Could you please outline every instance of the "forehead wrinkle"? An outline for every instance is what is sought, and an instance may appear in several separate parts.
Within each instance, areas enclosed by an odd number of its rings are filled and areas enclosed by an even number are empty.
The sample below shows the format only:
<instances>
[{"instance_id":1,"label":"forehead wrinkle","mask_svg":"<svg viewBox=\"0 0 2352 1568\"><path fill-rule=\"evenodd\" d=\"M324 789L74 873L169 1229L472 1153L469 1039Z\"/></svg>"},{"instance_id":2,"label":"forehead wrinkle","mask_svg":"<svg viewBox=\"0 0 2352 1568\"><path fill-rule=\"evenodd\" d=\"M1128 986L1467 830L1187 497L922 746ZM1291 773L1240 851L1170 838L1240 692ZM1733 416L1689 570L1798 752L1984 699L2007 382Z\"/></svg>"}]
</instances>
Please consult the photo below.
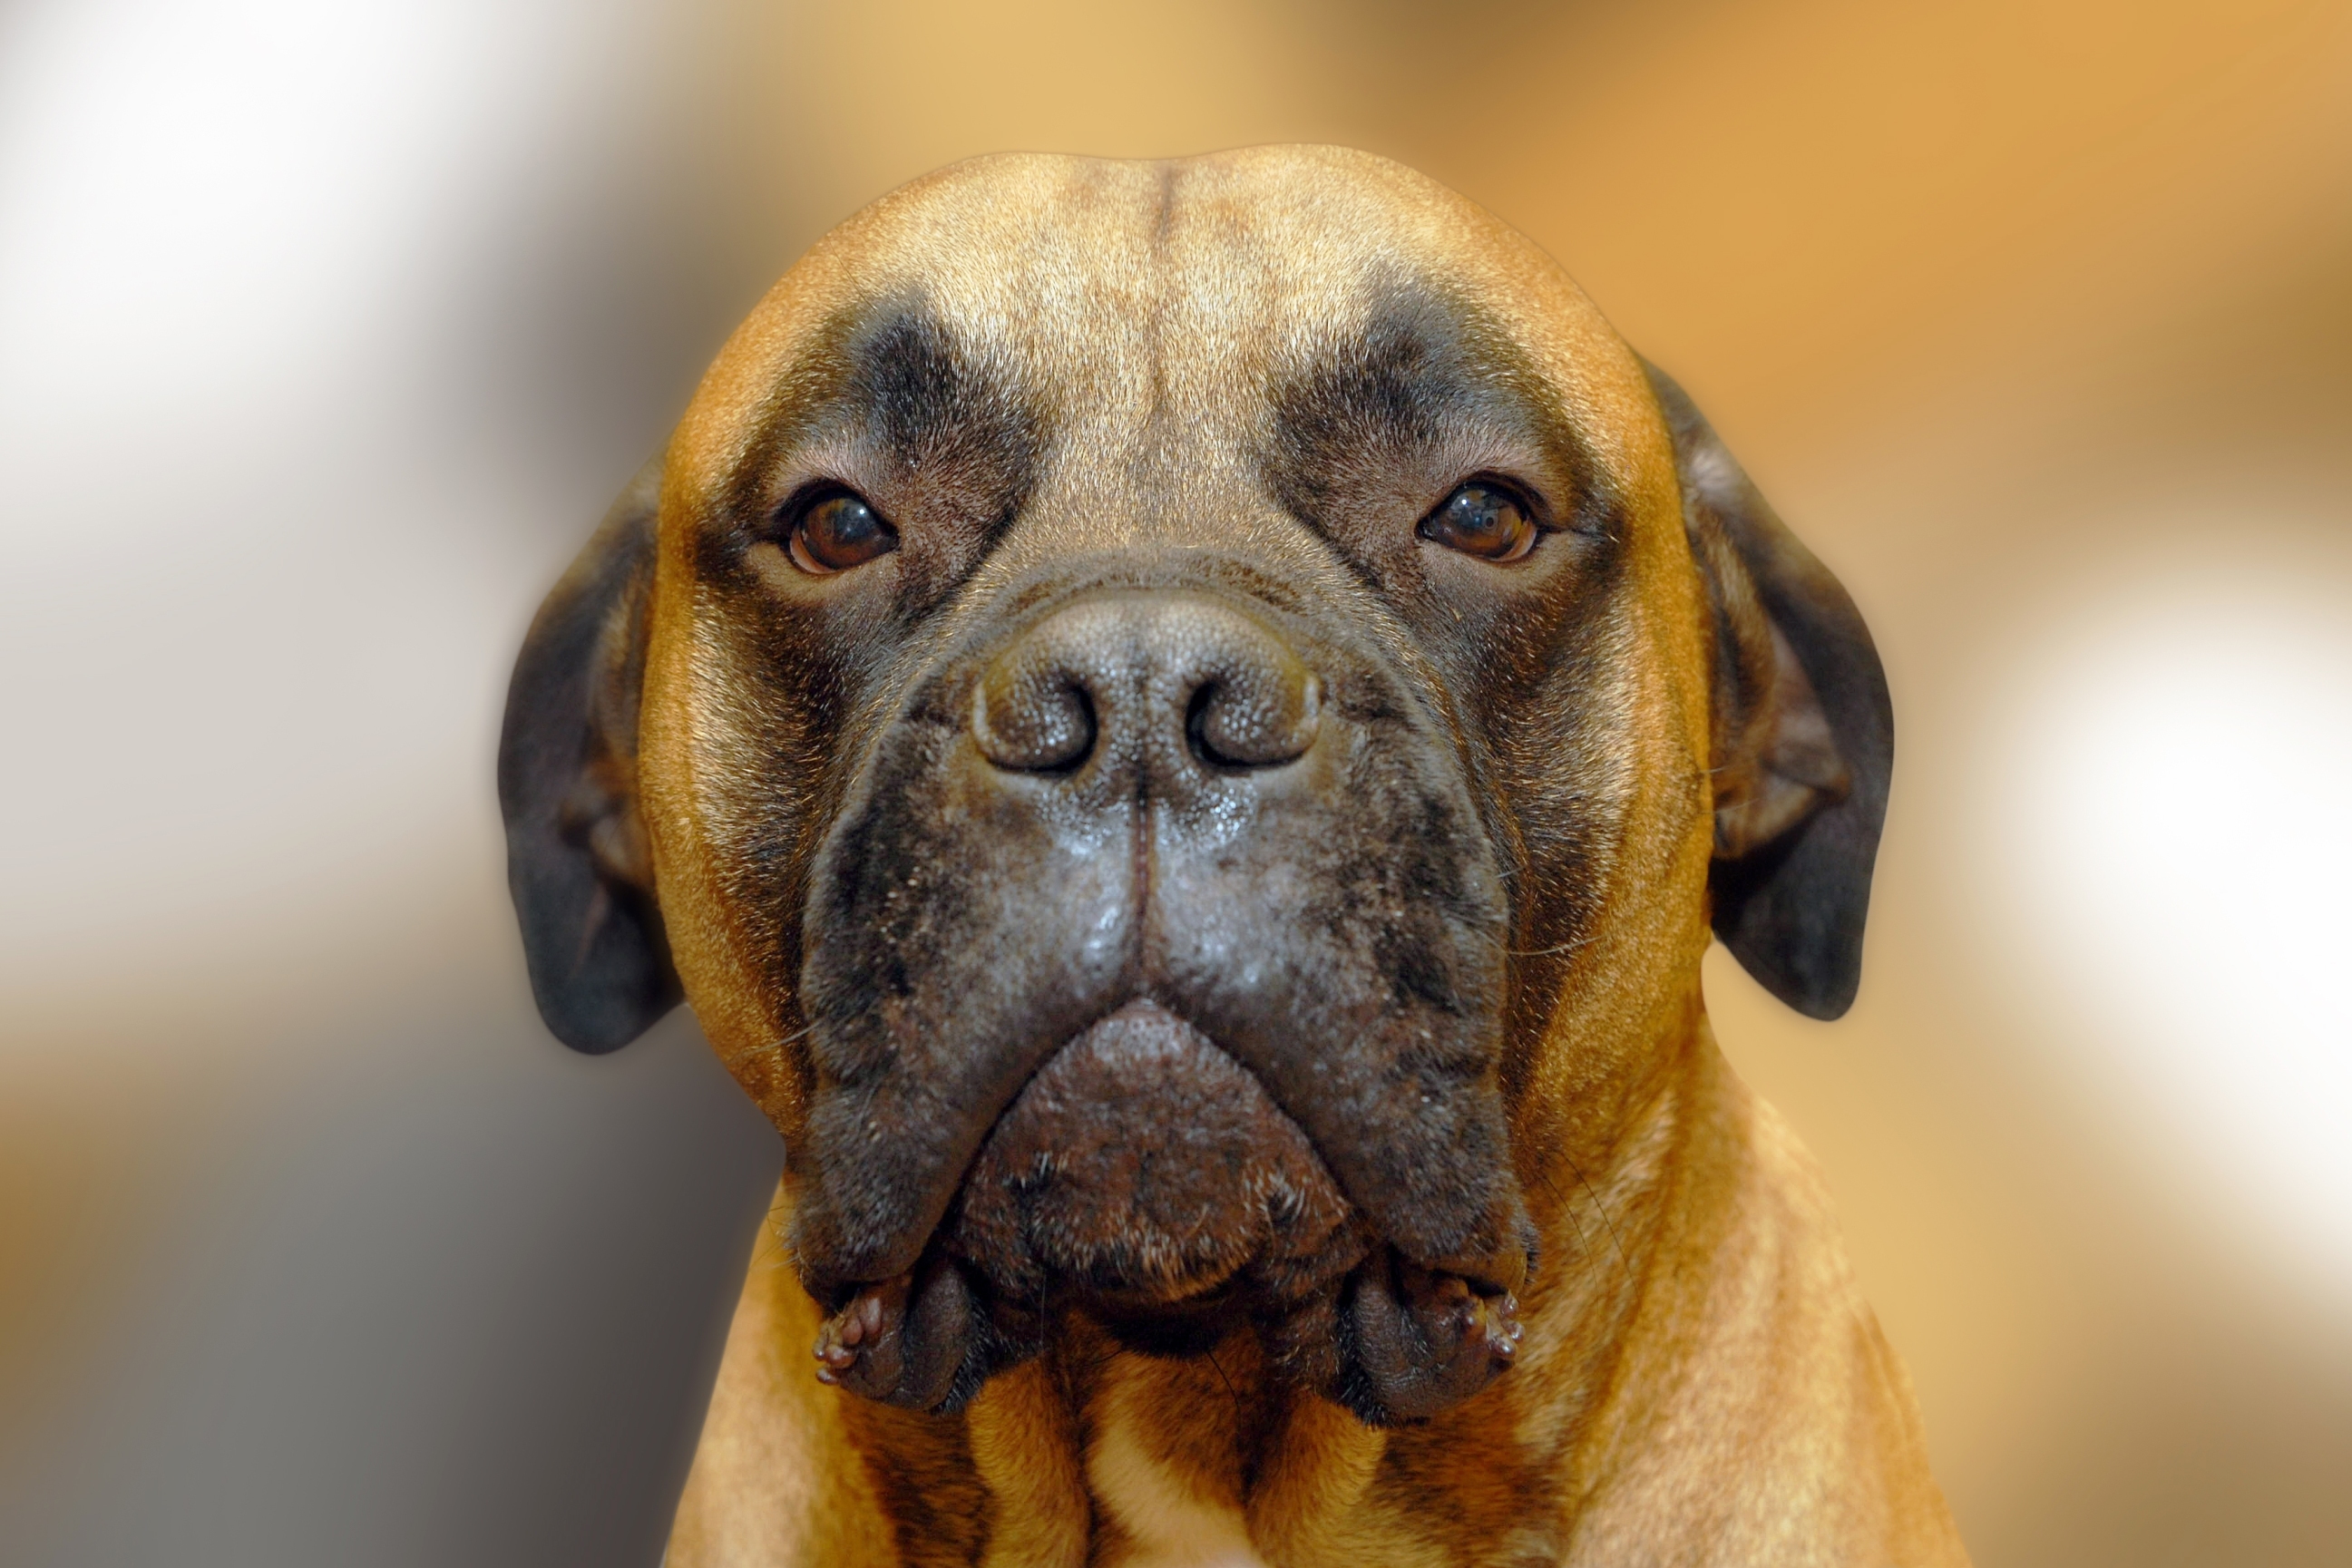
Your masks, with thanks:
<instances>
[{"instance_id":1,"label":"forehead wrinkle","mask_svg":"<svg viewBox=\"0 0 2352 1568\"><path fill-rule=\"evenodd\" d=\"M1257 246L1288 258L1284 300L1268 317L1259 359L1264 370L1301 362L1324 344L1362 335L1382 292L1405 284L1441 295L1499 370L1507 370L1546 434L1566 438L1581 485L1613 511L1644 514L1665 438L1634 357L1555 258L1486 209L1412 169L1348 149L1271 147L1215 155L1186 162L1186 186L1202 193L1187 208L1198 216L1221 208L1223 224L1254 235Z\"/></svg>"},{"instance_id":2,"label":"forehead wrinkle","mask_svg":"<svg viewBox=\"0 0 2352 1568\"><path fill-rule=\"evenodd\" d=\"M1333 272L1305 256L1281 211L1296 193L1262 177L1235 187L1228 156L1131 166L1118 237L1125 243L1113 259L1074 244L1087 234L1083 220L1056 225L1063 240L1048 263L1073 260L1096 279L1115 272L1118 285L1107 299L1099 288L1086 297L1088 306L1108 304L1108 315L1086 311L1087 341L1073 344L1064 336L1078 319L1065 314L1044 338L1087 370L1069 383L1084 405L1064 404L1069 420L1045 486L1058 494L1065 520L1097 548L1134 543L1280 551L1303 546L1271 509L1253 455L1264 406L1263 364L1268 343L1302 319L1331 317Z\"/></svg>"},{"instance_id":3,"label":"forehead wrinkle","mask_svg":"<svg viewBox=\"0 0 2352 1568\"><path fill-rule=\"evenodd\" d=\"M1159 533L1166 514L1181 507L1171 481L1182 472L1177 448L1198 449L1170 424L1163 391L1171 280L1164 243L1173 181L1171 165L1073 161L1038 164L1024 161L1013 191L989 188L984 214L968 214L982 225L949 248L956 258L985 257L978 264L952 261L936 293L959 321L988 333L1023 363L1052 413L1055 439L1041 463L1034 517L1020 525L1025 532L1076 536L1083 548L1118 548Z\"/></svg>"},{"instance_id":4,"label":"forehead wrinkle","mask_svg":"<svg viewBox=\"0 0 2352 1568\"><path fill-rule=\"evenodd\" d=\"M1317 338L1298 340L1272 376L1267 396L1273 424L1269 453L1291 502L1312 509L1324 488L1324 470L1366 465L1480 466L1517 455L1538 459L1536 478L1564 502L1560 520L1604 527L1621 508L1618 488L1554 386L1494 314L1431 278L1391 273L1362 289L1356 319Z\"/></svg>"},{"instance_id":5,"label":"forehead wrinkle","mask_svg":"<svg viewBox=\"0 0 2352 1568\"><path fill-rule=\"evenodd\" d=\"M1015 499L1032 482L1045 432L1016 367L951 329L919 293L901 291L835 311L779 373L725 487L725 520L741 523L783 498L770 488L793 466L814 466L835 477L856 479L858 472L906 475L941 469L986 469Z\"/></svg>"},{"instance_id":6,"label":"forehead wrinkle","mask_svg":"<svg viewBox=\"0 0 2352 1568\"><path fill-rule=\"evenodd\" d=\"M984 231L1014 247L981 267L951 266L933 292L961 320L981 323L1024 362L1053 409L1055 438L1041 467L1034 516L1017 530L1104 549L1141 544L1207 545L1234 542L1226 528L1256 490L1234 458L1241 448L1233 393L1249 382L1230 372L1231 340L1260 337L1264 309L1234 300L1234 257L1198 255L1181 242L1189 219L1184 164L1111 164L1075 162L1048 183L1024 177L1019 192L1035 204L1023 221L1006 221L1018 201L991 201ZM965 256L980 247L965 234L951 250Z\"/></svg>"}]
</instances>

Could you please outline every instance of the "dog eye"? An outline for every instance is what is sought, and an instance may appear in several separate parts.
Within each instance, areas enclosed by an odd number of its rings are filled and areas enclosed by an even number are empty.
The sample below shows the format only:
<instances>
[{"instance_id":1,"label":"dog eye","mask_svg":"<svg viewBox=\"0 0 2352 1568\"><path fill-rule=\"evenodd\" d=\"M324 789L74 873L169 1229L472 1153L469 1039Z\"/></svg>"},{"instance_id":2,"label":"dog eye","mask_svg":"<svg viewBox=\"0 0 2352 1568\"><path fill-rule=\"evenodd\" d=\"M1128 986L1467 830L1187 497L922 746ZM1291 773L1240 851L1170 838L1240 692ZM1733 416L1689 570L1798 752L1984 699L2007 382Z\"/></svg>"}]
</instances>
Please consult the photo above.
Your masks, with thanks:
<instances>
[{"instance_id":1,"label":"dog eye","mask_svg":"<svg viewBox=\"0 0 2352 1568\"><path fill-rule=\"evenodd\" d=\"M861 497L852 494L836 492L821 497L801 512L792 527L786 549L799 568L813 574L828 575L859 566L898 548L898 531Z\"/></svg>"},{"instance_id":2,"label":"dog eye","mask_svg":"<svg viewBox=\"0 0 2352 1568\"><path fill-rule=\"evenodd\" d=\"M1517 495L1496 485L1475 482L1459 486L1418 526L1420 536L1456 550L1498 564L1523 559L1535 546L1540 532Z\"/></svg>"}]
</instances>

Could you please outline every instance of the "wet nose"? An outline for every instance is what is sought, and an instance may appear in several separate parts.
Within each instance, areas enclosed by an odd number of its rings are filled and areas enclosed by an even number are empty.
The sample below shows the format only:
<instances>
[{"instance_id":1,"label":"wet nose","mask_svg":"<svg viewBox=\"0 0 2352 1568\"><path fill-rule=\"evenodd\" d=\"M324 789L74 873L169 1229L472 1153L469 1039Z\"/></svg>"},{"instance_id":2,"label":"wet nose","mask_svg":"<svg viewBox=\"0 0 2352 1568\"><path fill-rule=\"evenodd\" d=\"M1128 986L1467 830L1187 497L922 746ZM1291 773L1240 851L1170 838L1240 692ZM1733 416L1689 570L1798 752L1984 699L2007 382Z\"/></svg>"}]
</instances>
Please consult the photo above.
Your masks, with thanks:
<instances>
[{"instance_id":1,"label":"wet nose","mask_svg":"<svg viewBox=\"0 0 2352 1568\"><path fill-rule=\"evenodd\" d=\"M1166 758L1175 766L1223 770L1272 768L1297 759L1313 745L1322 695L1318 679L1277 633L1241 610L1202 595L1172 591L1117 593L1085 599L1056 611L1022 634L991 664L976 689L971 727L978 748L997 768L1025 773L1075 773L1104 753Z\"/></svg>"}]
</instances>

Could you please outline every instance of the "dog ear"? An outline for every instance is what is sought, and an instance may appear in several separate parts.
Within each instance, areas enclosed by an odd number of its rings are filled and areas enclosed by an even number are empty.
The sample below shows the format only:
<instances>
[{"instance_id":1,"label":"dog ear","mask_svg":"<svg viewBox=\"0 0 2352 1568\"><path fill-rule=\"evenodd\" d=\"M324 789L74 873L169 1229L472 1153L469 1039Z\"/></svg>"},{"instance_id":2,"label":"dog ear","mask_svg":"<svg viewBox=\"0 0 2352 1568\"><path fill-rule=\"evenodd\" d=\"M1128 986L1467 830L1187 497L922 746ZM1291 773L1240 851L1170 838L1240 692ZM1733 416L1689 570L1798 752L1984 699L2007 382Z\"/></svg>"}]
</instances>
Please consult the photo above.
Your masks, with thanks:
<instances>
[{"instance_id":1,"label":"dog ear","mask_svg":"<svg viewBox=\"0 0 2352 1568\"><path fill-rule=\"evenodd\" d=\"M682 999L656 900L649 844L637 805L637 728L663 463L658 456L639 472L537 612L516 664L508 695L499 760L499 791L508 841L509 877L538 1007L551 1033L577 1051L599 1054L626 1045Z\"/></svg>"},{"instance_id":2,"label":"dog ear","mask_svg":"<svg viewBox=\"0 0 2352 1568\"><path fill-rule=\"evenodd\" d=\"M1894 718L1884 673L1866 626L1843 586L1781 522L1681 388L1644 362L1674 440L1690 546L1710 591L1717 628L1712 768L1716 800L1716 859L1710 878L1713 930L1754 977L1787 1004L1811 1017L1833 1019L1849 1009L1857 989L1870 886L1891 776Z\"/></svg>"}]
</instances>

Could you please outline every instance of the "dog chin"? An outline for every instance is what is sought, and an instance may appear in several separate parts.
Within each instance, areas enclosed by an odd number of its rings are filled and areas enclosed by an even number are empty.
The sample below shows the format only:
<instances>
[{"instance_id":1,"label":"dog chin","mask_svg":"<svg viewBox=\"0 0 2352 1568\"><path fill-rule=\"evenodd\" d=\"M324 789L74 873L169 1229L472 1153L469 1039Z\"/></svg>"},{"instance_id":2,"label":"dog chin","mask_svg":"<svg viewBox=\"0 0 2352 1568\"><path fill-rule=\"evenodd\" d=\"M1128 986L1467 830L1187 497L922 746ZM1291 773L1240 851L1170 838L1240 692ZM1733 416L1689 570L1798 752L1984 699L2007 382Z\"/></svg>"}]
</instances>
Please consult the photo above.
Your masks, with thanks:
<instances>
[{"instance_id":1,"label":"dog chin","mask_svg":"<svg viewBox=\"0 0 2352 1568\"><path fill-rule=\"evenodd\" d=\"M1370 1245L1361 1222L1302 1129L1278 1107L1255 1077L1189 1022L1149 1001L1134 1001L1096 1022L1047 1059L994 1124L964 1179L940 1238L946 1251L980 1275L1001 1298L1035 1309L1067 1299L1113 1320L1166 1316L1194 1319L1223 1302L1265 1308L1313 1293L1353 1269Z\"/></svg>"}]
</instances>

